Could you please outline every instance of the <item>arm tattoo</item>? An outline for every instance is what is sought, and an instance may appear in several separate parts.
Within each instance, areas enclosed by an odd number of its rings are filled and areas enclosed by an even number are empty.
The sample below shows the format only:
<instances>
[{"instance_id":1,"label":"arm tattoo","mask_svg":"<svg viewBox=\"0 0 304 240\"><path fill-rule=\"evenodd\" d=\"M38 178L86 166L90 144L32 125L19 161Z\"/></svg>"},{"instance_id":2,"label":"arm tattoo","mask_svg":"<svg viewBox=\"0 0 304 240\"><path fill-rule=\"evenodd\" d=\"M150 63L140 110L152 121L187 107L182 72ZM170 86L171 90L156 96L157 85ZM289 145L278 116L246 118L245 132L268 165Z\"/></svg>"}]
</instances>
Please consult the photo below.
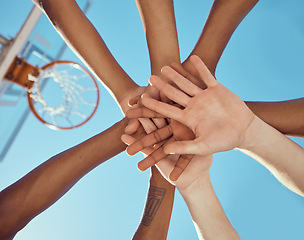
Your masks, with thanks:
<instances>
[{"instance_id":1,"label":"arm tattoo","mask_svg":"<svg viewBox=\"0 0 304 240\"><path fill-rule=\"evenodd\" d=\"M151 223L161 203L163 198L164 198L166 191L166 189L164 188L160 188L152 186L151 186L148 193L148 197L147 202L145 208L144 214L142 220L142 224L146 226L149 226Z\"/></svg>"}]
</instances>

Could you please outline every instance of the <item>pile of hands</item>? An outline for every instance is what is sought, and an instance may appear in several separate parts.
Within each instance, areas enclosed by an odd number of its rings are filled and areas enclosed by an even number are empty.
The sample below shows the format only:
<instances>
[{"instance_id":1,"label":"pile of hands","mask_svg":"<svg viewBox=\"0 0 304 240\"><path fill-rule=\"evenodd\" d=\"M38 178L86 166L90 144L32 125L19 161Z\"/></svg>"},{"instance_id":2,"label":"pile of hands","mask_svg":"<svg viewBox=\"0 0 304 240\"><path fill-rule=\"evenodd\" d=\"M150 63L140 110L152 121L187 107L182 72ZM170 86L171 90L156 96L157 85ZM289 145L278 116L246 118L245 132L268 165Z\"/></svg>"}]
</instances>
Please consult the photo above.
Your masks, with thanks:
<instances>
[{"instance_id":1,"label":"pile of hands","mask_svg":"<svg viewBox=\"0 0 304 240\"><path fill-rule=\"evenodd\" d=\"M190 61L207 88L203 90L193 83L194 76L177 64L173 64L162 68L162 77L152 75L149 80L150 84L159 91L158 97L153 97L150 93L145 93L140 96L130 99L129 104L133 107L125 113L130 122L125 130L125 134L120 138L128 145L127 152L130 156L142 151L147 157L138 163L138 168L143 171L154 165L159 169L163 176L180 190L188 188L191 184L204 178L209 178L209 172L213 159L213 153L231 150L235 148L245 148L249 143L246 135L256 117L241 99L217 81L199 57L191 56ZM135 138L134 134L140 126L139 121L144 126L154 121L154 126L145 128L147 134L141 134Z\"/></svg>"}]
</instances>

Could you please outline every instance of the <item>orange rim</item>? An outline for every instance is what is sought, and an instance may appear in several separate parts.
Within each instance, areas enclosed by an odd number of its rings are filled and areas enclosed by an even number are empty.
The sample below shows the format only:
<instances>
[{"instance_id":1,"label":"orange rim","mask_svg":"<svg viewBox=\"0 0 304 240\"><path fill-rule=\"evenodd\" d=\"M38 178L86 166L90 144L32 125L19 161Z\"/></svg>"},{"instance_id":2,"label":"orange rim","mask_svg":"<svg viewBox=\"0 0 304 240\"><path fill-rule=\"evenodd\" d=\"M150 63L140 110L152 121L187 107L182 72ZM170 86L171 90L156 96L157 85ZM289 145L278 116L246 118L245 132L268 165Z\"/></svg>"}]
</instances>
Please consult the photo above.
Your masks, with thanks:
<instances>
[{"instance_id":1,"label":"orange rim","mask_svg":"<svg viewBox=\"0 0 304 240\"><path fill-rule=\"evenodd\" d=\"M82 70L86 73L87 73L94 83L95 86L97 90L97 98L96 105L93 110L91 114L82 122L79 124L69 127L60 127L46 121L39 115L34 107L34 100L30 97L30 93L28 92L27 91L27 96L29 107L32 112L38 120L52 129L59 130L64 130L73 129L79 127L83 125L90 120L95 113L99 104L99 99L100 97L98 84L93 76L88 70L77 63L72 61L67 61L57 60L49 63L40 68L40 69L44 70L53 66L53 65L60 64L67 64L76 66ZM30 82L28 89L31 89L34 83Z\"/></svg>"}]
</instances>

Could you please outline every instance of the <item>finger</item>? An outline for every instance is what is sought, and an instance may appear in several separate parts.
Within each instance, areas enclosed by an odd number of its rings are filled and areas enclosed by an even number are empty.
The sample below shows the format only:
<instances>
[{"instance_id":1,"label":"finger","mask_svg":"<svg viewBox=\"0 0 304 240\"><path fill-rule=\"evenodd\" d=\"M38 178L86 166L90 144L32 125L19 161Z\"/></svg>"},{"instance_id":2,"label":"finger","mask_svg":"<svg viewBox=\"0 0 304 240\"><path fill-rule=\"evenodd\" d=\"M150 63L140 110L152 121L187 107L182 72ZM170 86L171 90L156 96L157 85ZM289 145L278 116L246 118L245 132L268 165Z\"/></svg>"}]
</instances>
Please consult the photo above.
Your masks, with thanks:
<instances>
[{"instance_id":1,"label":"finger","mask_svg":"<svg viewBox=\"0 0 304 240\"><path fill-rule=\"evenodd\" d=\"M140 99L140 96L136 96L134 97L129 99L128 105L131 107L132 106L136 104L137 104Z\"/></svg>"},{"instance_id":2,"label":"finger","mask_svg":"<svg viewBox=\"0 0 304 240\"><path fill-rule=\"evenodd\" d=\"M126 126L125 131L126 134L132 134L139 128L140 124L141 123L137 120L139 119L129 119L128 125Z\"/></svg>"},{"instance_id":3,"label":"finger","mask_svg":"<svg viewBox=\"0 0 304 240\"><path fill-rule=\"evenodd\" d=\"M147 130L150 134L150 132L155 130L156 128L154 124L150 119L145 119L147 120L142 119L140 123L139 119L130 119L128 125L125 129L125 133L130 134L132 134L139 128L140 124L145 125L145 127L143 126L146 133L147 133ZM141 107L137 104L134 104L131 109L137 109Z\"/></svg>"},{"instance_id":4,"label":"finger","mask_svg":"<svg viewBox=\"0 0 304 240\"><path fill-rule=\"evenodd\" d=\"M121 139L125 144L130 145L134 143L134 141L135 143L137 139L127 134L123 134L121 137ZM155 149L152 147L147 147L149 148L142 149L142 151L140 151L146 155L148 155L152 153Z\"/></svg>"},{"instance_id":5,"label":"finger","mask_svg":"<svg viewBox=\"0 0 304 240\"><path fill-rule=\"evenodd\" d=\"M160 100L165 103L172 104L172 101L162 92L160 92Z\"/></svg>"},{"instance_id":6,"label":"finger","mask_svg":"<svg viewBox=\"0 0 304 240\"><path fill-rule=\"evenodd\" d=\"M179 157L179 155L171 155L164 158L158 162L155 166L159 169L161 173L164 177L165 178L171 182L171 184L175 184L174 183L170 181L169 176L177 161Z\"/></svg>"},{"instance_id":7,"label":"finger","mask_svg":"<svg viewBox=\"0 0 304 240\"><path fill-rule=\"evenodd\" d=\"M167 123L165 119L163 118L152 118L152 120L157 128L161 128L167 125Z\"/></svg>"},{"instance_id":8,"label":"finger","mask_svg":"<svg viewBox=\"0 0 304 240\"><path fill-rule=\"evenodd\" d=\"M184 69L182 65L176 63L172 63L170 66L178 73L184 77L185 78L189 80L194 84L200 88L202 89L206 89L207 87L203 80L199 79L186 70Z\"/></svg>"},{"instance_id":9,"label":"finger","mask_svg":"<svg viewBox=\"0 0 304 240\"><path fill-rule=\"evenodd\" d=\"M165 82L161 79L159 77L152 75L149 80L151 84L157 88L162 92L170 99L179 104L185 107L188 103L191 98L188 96L183 92L169 84Z\"/></svg>"},{"instance_id":10,"label":"finger","mask_svg":"<svg viewBox=\"0 0 304 240\"><path fill-rule=\"evenodd\" d=\"M121 137L121 139L125 144L130 145L137 141L137 139L127 134L123 134Z\"/></svg>"},{"instance_id":11,"label":"finger","mask_svg":"<svg viewBox=\"0 0 304 240\"><path fill-rule=\"evenodd\" d=\"M143 98L142 101L143 105L148 108L163 115L176 120L183 123L183 114L182 110L174 106L164 103L158 101L153 99L147 98Z\"/></svg>"},{"instance_id":12,"label":"finger","mask_svg":"<svg viewBox=\"0 0 304 240\"><path fill-rule=\"evenodd\" d=\"M174 167L169 176L169 179L172 181L177 181L178 179L184 171L192 159L194 155L191 154L191 155L182 154L178 159Z\"/></svg>"},{"instance_id":13,"label":"finger","mask_svg":"<svg viewBox=\"0 0 304 240\"><path fill-rule=\"evenodd\" d=\"M165 157L169 155L165 153L164 154L163 147L164 146L160 146L158 149L153 152L148 156L137 164L138 169L142 171L144 171L157 163L161 160L165 158Z\"/></svg>"},{"instance_id":14,"label":"finger","mask_svg":"<svg viewBox=\"0 0 304 240\"><path fill-rule=\"evenodd\" d=\"M126 112L126 116L130 119L135 118L165 118L167 117L163 115L149 109L145 107L138 107L140 108L132 109L131 109Z\"/></svg>"},{"instance_id":15,"label":"finger","mask_svg":"<svg viewBox=\"0 0 304 240\"><path fill-rule=\"evenodd\" d=\"M196 140L184 141L178 141L171 143L166 144L164 147L164 152L168 154L193 154L204 155L208 155L213 153L211 149L202 141L198 140L200 139L194 139Z\"/></svg>"},{"instance_id":16,"label":"finger","mask_svg":"<svg viewBox=\"0 0 304 240\"><path fill-rule=\"evenodd\" d=\"M203 90L197 86L177 72L172 68L168 66L166 66L162 68L162 74L165 76L177 85L180 89L186 93L191 96L194 96ZM161 91L163 91L162 89Z\"/></svg>"},{"instance_id":17,"label":"finger","mask_svg":"<svg viewBox=\"0 0 304 240\"><path fill-rule=\"evenodd\" d=\"M138 163L138 165L137 165L139 170L144 171L149 168L156 164L160 161L168 156L163 150L164 146L165 146L169 143L175 141L173 138L170 138L168 141L163 144L158 146L158 149L153 152L147 157L145 159ZM173 157L175 156L171 156L169 157Z\"/></svg>"},{"instance_id":18,"label":"finger","mask_svg":"<svg viewBox=\"0 0 304 240\"><path fill-rule=\"evenodd\" d=\"M166 123L165 119L159 118L153 118L152 120L156 127L159 128L163 127L168 124ZM152 98L152 96L148 93L144 93L139 100L139 103L142 107L143 106L142 103L142 97L148 98Z\"/></svg>"},{"instance_id":19,"label":"finger","mask_svg":"<svg viewBox=\"0 0 304 240\"><path fill-rule=\"evenodd\" d=\"M172 131L170 126L168 125L151 133L138 140L130 145L127 149L127 151L129 155L133 155L142 150L148 147L152 147L155 144L159 143L164 140L172 136Z\"/></svg>"},{"instance_id":20,"label":"finger","mask_svg":"<svg viewBox=\"0 0 304 240\"><path fill-rule=\"evenodd\" d=\"M148 118L138 118L139 121L143 127L146 133L148 134L156 130L157 128L153 122L153 121Z\"/></svg>"},{"instance_id":21,"label":"finger","mask_svg":"<svg viewBox=\"0 0 304 240\"><path fill-rule=\"evenodd\" d=\"M199 74L208 87L217 86L215 85L219 84L214 77L210 72L206 65L204 63L198 56L194 55L190 57L190 61L195 68L196 68Z\"/></svg>"}]
</instances>

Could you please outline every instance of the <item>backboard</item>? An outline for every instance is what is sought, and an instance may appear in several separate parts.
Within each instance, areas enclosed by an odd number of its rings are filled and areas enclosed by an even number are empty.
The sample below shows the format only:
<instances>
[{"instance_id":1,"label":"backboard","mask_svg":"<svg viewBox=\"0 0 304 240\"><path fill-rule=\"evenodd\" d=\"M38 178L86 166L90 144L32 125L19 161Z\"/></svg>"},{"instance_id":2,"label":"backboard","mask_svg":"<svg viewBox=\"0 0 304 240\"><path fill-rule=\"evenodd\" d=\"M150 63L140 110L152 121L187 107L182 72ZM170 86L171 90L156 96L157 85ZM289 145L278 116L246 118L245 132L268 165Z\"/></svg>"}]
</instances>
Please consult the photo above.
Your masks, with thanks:
<instances>
[{"instance_id":1,"label":"backboard","mask_svg":"<svg viewBox=\"0 0 304 240\"><path fill-rule=\"evenodd\" d=\"M24 22L20 22L20 28L15 37L11 38L5 37L6 33L0 27L0 137L0 161L2 161L30 112L26 96L26 90L17 85L5 80L5 74L15 57L16 56L21 57L31 64L40 67L54 60L60 60L66 51L70 51L67 46L46 17L39 8L33 5L32 9ZM77 0L79 5L86 14L92 3L90 0ZM12 19L1 19L0 15L0 19L2 22L9 21L14 21L14 17L12 15Z\"/></svg>"}]
</instances>

